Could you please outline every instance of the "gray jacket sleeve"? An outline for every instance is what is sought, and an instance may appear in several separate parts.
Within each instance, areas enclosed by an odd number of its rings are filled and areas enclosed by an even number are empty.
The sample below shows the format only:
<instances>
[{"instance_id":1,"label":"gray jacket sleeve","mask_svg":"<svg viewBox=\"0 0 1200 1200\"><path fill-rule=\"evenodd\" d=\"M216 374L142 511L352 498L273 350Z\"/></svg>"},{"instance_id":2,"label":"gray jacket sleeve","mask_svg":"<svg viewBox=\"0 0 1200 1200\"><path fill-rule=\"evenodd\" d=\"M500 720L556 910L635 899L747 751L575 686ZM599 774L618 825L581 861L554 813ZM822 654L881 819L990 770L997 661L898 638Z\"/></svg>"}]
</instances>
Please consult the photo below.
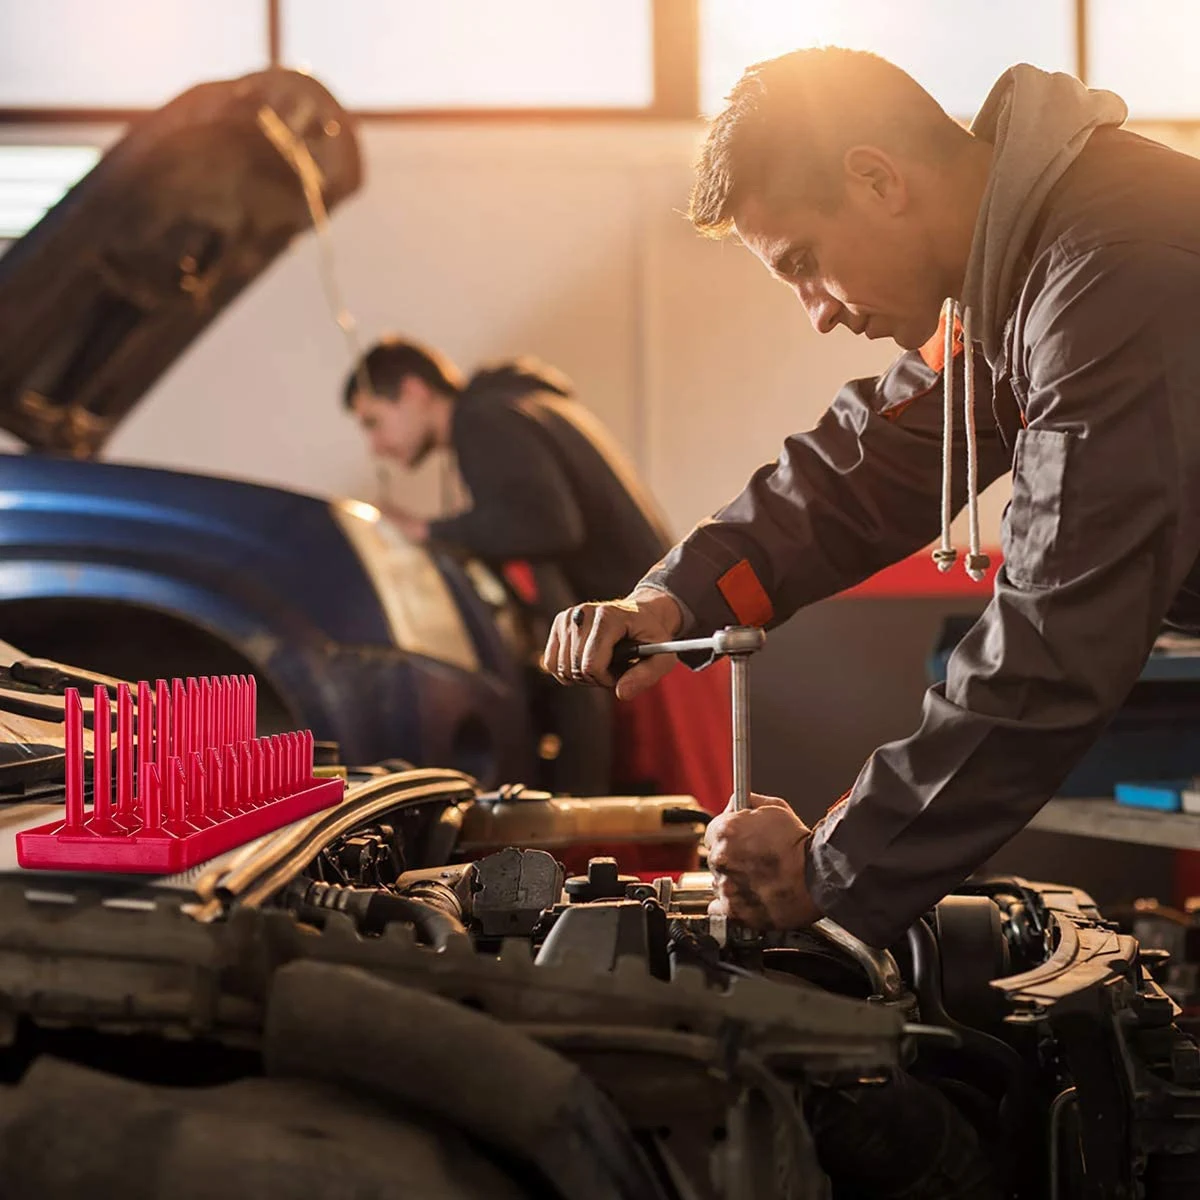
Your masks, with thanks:
<instances>
[{"instance_id":1,"label":"gray jacket sleeve","mask_svg":"<svg viewBox=\"0 0 1200 1200\"><path fill-rule=\"evenodd\" d=\"M883 376L850 382L841 390L814 431L788 437L777 463L760 468L737 499L699 525L646 576L643 583L672 593L689 614L688 629L702 632L733 624L776 625L801 607L850 587L928 544L939 532L942 465L943 378L914 351L903 354ZM1011 457L999 437L991 408L991 372L982 358L977 356L975 373L980 486L1009 469ZM965 503L965 441L963 437L963 370L961 352L955 356L956 436L954 446L955 508Z\"/></svg>"},{"instance_id":2,"label":"gray jacket sleeve","mask_svg":"<svg viewBox=\"0 0 1200 1200\"><path fill-rule=\"evenodd\" d=\"M1025 428L1017 438L1013 495L1002 533L1005 558L990 607L951 657L947 683L928 692L920 727L910 738L879 749L866 764L851 794L815 828L807 877L814 900L828 915L873 945L885 945L1022 827L1050 796L1110 719L1138 677L1172 599L1200 552L1200 343L1194 334L1200 308L1200 265L1192 254L1164 247L1121 244L1078 255L1026 286L1018 320L1023 327L1023 369L1029 381Z\"/></svg>"}]
</instances>

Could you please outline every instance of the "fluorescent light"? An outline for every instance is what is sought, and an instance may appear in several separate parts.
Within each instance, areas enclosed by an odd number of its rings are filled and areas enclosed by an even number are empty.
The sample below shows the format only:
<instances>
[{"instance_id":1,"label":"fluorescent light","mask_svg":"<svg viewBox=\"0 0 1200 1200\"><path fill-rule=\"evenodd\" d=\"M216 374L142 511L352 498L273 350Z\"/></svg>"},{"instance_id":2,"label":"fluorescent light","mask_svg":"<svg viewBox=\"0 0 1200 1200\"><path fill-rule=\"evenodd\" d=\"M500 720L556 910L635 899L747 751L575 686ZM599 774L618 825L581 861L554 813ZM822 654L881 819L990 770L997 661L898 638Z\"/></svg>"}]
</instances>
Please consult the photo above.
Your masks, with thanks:
<instances>
[{"instance_id":1,"label":"fluorescent light","mask_svg":"<svg viewBox=\"0 0 1200 1200\"><path fill-rule=\"evenodd\" d=\"M0 145L0 238L13 239L23 236L77 182L90 171L101 156L102 150L93 146Z\"/></svg>"}]
</instances>

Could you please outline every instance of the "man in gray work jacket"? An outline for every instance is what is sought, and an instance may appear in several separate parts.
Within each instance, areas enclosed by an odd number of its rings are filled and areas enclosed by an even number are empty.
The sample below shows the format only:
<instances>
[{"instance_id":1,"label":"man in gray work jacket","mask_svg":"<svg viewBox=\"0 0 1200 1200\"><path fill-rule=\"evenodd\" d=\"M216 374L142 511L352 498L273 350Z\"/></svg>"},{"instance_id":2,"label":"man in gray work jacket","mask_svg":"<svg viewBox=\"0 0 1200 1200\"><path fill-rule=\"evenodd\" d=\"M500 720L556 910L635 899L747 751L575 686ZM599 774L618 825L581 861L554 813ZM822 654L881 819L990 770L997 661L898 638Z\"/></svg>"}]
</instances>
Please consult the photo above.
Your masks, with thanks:
<instances>
[{"instance_id":1,"label":"man in gray work jacket","mask_svg":"<svg viewBox=\"0 0 1200 1200\"><path fill-rule=\"evenodd\" d=\"M742 494L672 549L624 601L573 608L557 617L544 662L561 680L613 684L606 668L617 637L651 641L738 623L773 624L928 544L943 529L937 560L944 569L982 570L976 526L962 567L948 539L949 517L994 477L1011 470L1014 490L1002 529L1003 562L988 609L951 657L947 682L928 691L918 731L873 753L850 792L810 832L782 801L757 797L751 811L720 816L708 833L720 910L760 928L802 926L824 913L870 943L884 946L1019 830L1049 798L1124 700L1163 625L1200 626L1200 162L1119 129L1127 110L1118 97L1021 64L1000 77L968 134L904 73L873 55L830 49L797 52L749 70L709 132L692 196L692 221L710 235L733 231L799 298L820 333L841 325L869 337L891 337L907 351L881 377L847 384L814 430L788 439L777 463L759 469ZM620 680L619 696L646 688L672 664L654 658Z\"/></svg>"}]
</instances>

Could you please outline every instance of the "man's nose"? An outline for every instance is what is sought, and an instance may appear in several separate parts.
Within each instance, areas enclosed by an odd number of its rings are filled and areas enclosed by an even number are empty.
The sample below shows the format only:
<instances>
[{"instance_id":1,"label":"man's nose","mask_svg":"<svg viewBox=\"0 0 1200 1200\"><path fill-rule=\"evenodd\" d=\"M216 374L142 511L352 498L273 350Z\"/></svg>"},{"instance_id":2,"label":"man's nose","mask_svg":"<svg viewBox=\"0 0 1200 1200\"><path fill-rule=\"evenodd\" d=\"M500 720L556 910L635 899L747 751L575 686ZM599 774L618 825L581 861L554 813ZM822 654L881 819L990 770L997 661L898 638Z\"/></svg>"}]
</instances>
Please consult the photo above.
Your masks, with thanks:
<instances>
[{"instance_id":1,"label":"man's nose","mask_svg":"<svg viewBox=\"0 0 1200 1200\"><path fill-rule=\"evenodd\" d=\"M808 315L813 328L820 334L827 334L843 322L843 306L826 292L811 288L797 286L795 290Z\"/></svg>"}]
</instances>

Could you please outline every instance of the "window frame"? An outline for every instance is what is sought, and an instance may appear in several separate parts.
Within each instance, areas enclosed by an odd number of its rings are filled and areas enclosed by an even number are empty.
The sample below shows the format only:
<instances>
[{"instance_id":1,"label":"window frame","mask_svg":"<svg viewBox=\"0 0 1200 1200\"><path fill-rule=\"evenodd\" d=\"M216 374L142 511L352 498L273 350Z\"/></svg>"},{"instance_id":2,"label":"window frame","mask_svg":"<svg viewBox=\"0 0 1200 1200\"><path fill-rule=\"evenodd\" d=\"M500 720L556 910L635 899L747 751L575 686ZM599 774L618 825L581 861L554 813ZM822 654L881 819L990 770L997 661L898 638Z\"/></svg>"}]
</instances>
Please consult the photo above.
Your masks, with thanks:
<instances>
[{"instance_id":1,"label":"window frame","mask_svg":"<svg viewBox=\"0 0 1200 1200\"><path fill-rule=\"evenodd\" d=\"M600 108L554 107L488 108L350 109L353 116L365 122L446 122L451 123L588 122L705 121L700 102L700 0L652 0L653 103L639 108L606 107ZM32 107L0 107L0 126L126 124L154 110L146 108L62 108ZM1089 0L1074 0L1075 74L1088 84ZM268 32L269 66L280 66L282 36L281 0L263 0ZM1165 129L1195 130L1200 124L1200 113L1194 118L1159 119L1148 122Z\"/></svg>"},{"instance_id":2,"label":"window frame","mask_svg":"<svg viewBox=\"0 0 1200 1200\"><path fill-rule=\"evenodd\" d=\"M651 0L653 80L653 101L644 107L574 107L349 109L358 120L394 122L415 121L481 122L556 121L631 121L694 120L699 119L699 0ZM154 109L103 107L61 108L31 107L0 107L0 125L68 123L126 123L137 119ZM269 60L264 66L281 66L282 21L280 0L264 0Z\"/></svg>"}]
</instances>

